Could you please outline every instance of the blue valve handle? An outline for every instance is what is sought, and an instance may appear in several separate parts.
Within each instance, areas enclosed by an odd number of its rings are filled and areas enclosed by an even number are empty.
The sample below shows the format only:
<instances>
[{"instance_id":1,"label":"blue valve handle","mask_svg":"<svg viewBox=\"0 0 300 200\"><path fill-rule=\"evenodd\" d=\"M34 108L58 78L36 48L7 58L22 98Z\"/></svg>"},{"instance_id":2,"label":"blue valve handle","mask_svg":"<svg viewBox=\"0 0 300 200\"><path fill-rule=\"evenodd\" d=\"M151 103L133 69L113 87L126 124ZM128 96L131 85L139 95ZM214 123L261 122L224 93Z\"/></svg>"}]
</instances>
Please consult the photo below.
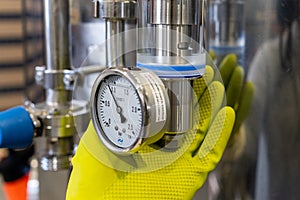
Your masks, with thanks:
<instances>
[{"instance_id":1,"label":"blue valve handle","mask_svg":"<svg viewBox=\"0 0 300 200\"><path fill-rule=\"evenodd\" d=\"M33 140L34 134L34 125L29 113L24 107L20 106L19 106L7 110L2 112L0 112L0 148L11 148L16 149L21 148L25 148L31 145Z\"/></svg>"}]
</instances>

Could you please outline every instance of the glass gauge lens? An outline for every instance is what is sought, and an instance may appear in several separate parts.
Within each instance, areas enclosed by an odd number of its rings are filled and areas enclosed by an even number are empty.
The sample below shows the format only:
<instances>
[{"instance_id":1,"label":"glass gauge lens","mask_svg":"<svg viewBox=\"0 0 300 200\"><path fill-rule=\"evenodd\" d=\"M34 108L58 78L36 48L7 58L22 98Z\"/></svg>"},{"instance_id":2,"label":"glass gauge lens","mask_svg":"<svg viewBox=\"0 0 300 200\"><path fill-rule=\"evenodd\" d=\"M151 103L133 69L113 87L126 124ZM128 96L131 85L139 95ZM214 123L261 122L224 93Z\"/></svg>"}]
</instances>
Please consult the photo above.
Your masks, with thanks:
<instances>
[{"instance_id":1,"label":"glass gauge lens","mask_svg":"<svg viewBox=\"0 0 300 200\"><path fill-rule=\"evenodd\" d=\"M129 148L135 145L140 138L142 130L143 125L143 120L142 105L141 100L136 90L130 81L125 78L121 76L115 75L109 75L104 78L101 82L98 88L96 99L96 114L99 123L104 133L103 137L109 142L121 148Z\"/></svg>"}]
</instances>

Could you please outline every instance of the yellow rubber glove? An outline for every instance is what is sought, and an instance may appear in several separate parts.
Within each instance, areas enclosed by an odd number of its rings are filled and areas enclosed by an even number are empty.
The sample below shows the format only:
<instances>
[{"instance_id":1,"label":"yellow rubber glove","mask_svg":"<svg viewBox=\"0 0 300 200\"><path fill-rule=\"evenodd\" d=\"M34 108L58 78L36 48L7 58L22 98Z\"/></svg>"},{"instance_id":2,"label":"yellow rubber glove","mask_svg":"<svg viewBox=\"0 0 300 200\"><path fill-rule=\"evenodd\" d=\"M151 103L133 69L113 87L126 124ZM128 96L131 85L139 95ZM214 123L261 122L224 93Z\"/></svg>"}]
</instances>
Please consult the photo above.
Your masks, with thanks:
<instances>
[{"instance_id":1,"label":"yellow rubber glove","mask_svg":"<svg viewBox=\"0 0 300 200\"><path fill-rule=\"evenodd\" d=\"M248 115L251 108L252 101L253 97L254 89L252 82L244 81L244 76L245 76L243 68L237 64L237 58L235 54L227 54L221 62L219 66L219 70L224 84L226 88L226 104L234 108L236 112L236 121L234 127L233 134L237 133L242 123Z\"/></svg>"},{"instance_id":2,"label":"yellow rubber glove","mask_svg":"<svg viewBox=\"0 0 300 200\"><path fill-rule=\"evenodd\" d=\"M69 182L66 199L71 200L76 199L80 200L85 199L112 199L110 200L126 199L130 200L135 199L191 199L196 191L200 188L205 181L208 173L214 169L220 160L228 142L235 120L235 112L230 106L223 106L224 94L224 88L221 82L213 80L214 76L214 70L207 65L205 76L194 83L195 96L199 98L199 104L194 105L197 112L195 116L195 124L194 129L185 134L184 141L181 147L175 151L167 151L154 149L150 146L145 146L136 153L131 156L123 157L115 155L105 149L99 139L91 122L88 129L82 138L75 156L72 161L73 165L73 170Z\"/></svg>"}]
</instances>

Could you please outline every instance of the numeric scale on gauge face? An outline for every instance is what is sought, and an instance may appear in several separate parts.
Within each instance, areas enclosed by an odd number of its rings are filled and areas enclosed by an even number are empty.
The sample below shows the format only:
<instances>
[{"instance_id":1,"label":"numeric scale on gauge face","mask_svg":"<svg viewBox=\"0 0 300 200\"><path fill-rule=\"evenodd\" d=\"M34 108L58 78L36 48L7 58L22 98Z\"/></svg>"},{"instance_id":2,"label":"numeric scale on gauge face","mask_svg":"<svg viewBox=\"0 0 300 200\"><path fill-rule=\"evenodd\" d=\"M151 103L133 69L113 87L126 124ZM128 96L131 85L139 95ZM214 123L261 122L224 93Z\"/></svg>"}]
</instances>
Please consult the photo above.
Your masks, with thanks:
<instances>
[{"instance_id":1,"label":"numeric scale on gauge face","mask_svg":"<svg viewBox=\"0 0 300 200\"><path fill-rule=\"evenodd\" d=\"M97 132L104 145L114 152L119 153L132 153L139 149L144 143L153 143L161 137L167 125L169 109L169 100L163 83L152 71L136 68L132 69L122 68L110 68L103 71L96 81L93 87L91 103L92 109L92 119Z\"/></svg>"},{"instance_id":2,"label":"numeric scale on gauge face","mask_svg":"<svg viewBox=\"0 0 300 200\"><path fill-rule=\"evenodd\" d=\"M98 108L97 112L99 117L99 121L102 128L104 132L109 133L107 136L109 140L113 142L114 144L124 148L134 145L136 138L142 130L142 123L143 118L142 113L142 108L141 101L138 95L136 90L133 86L128 80L123 77L113 75L105 78L100 86L97 101Z\"/></svg>"}]
</instances>

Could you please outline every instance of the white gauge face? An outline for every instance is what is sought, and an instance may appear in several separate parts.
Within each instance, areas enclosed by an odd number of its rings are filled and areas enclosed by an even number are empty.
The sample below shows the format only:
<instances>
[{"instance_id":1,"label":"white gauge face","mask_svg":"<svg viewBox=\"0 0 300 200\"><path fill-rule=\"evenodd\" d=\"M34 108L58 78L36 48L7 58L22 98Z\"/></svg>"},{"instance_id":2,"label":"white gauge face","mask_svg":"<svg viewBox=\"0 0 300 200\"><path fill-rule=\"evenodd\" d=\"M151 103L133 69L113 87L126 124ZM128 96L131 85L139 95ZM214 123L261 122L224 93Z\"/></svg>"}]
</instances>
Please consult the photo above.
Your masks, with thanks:
<instances>
[{"instance_id":1,"label":"white gauge face","mask_svg":"<svg viewBox=\"0 0 300 200\"><path fill-rule=\"evenodd\" d=\"M111 143L116 146L120 148L129 148L135 145L138 140L140 139L143 126L143 117L142 104L139 96L136 90L129 80L121 76L117 75L109 75L102 80L99 87L96 97L96 114L100 125L103 131L104 137Z\"/></svg>"}]
</instances>

